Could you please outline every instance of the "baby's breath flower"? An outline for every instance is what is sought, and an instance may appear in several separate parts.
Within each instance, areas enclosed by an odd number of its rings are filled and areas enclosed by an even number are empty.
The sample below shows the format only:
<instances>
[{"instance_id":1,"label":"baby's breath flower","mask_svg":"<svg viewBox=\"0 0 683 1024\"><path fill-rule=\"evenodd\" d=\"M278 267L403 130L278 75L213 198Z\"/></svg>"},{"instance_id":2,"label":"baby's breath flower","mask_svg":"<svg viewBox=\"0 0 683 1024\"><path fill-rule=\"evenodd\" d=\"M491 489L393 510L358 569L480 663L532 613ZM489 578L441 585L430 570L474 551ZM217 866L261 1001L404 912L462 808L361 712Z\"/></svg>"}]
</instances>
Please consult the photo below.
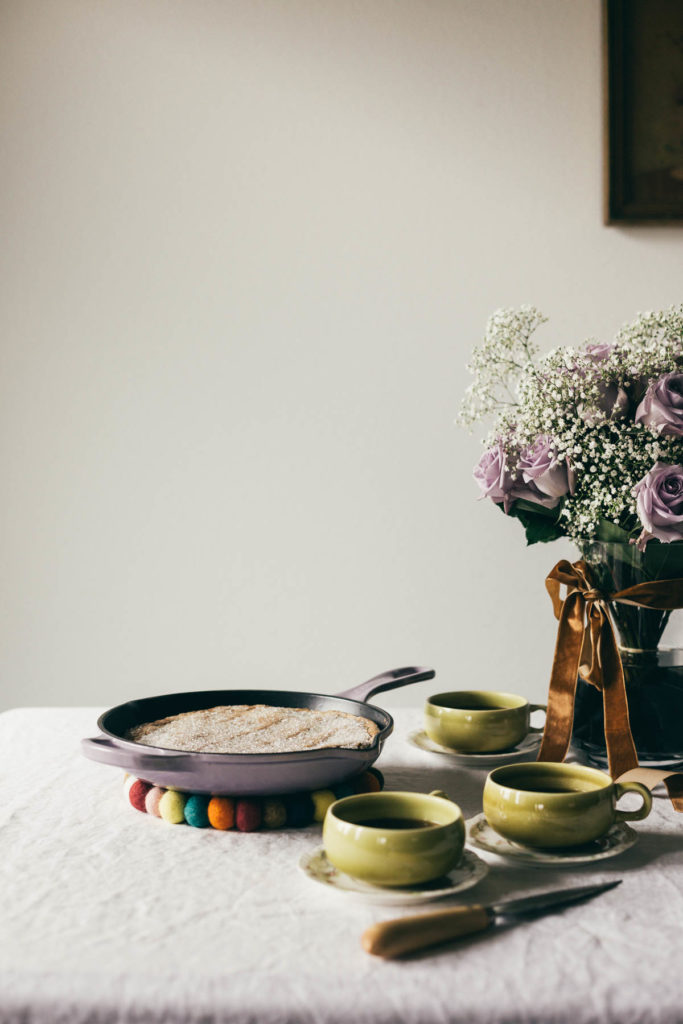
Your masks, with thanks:
<instances>
[{"instance_id":1,"label":"baby's breath flower","mask_svg":"<svg viewBox=\"0 0 683 1024\"><path fill-rule=\"evenodd\" d=\"M489 319L483 344L474 350L470 366L474 379L465 396L458 422L470 427L478 421L491 421L491 430L485 442L488 448L500 443L510 473L514 479L521 451L533 446L540 437L551 438L557 461L566 461L574 476L573 493L566 495L557 513L559 528L578 543L595 535L602 521L615 524L634 536L640 528L633 489L657 462L683 465L683 438L661 433L641 422L634 422L636 410L651 383L670 373L683 373L683 304L658 313L643 313L619 331L612 343L600 343L592 339L577 347L554 348L542 356L532 335L547 319L533 306L500 310Z\"/></svg>"}]
</instances>

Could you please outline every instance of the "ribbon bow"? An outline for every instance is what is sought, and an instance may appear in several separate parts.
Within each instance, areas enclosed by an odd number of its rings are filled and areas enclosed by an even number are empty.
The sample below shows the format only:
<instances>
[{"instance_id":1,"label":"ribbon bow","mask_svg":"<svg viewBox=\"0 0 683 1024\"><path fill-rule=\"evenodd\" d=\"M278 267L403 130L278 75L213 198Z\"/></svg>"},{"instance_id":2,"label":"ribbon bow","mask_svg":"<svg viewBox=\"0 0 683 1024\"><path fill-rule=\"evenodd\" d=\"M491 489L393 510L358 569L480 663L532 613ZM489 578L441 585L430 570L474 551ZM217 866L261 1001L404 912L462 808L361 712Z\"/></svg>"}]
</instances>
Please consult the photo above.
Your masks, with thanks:
<instances>
[{"instance_id":1,"label":"ribbon bow","mask_svg":"<svg viewBox=\"0 0 683 1024\"><path fill-rule=\"evenodd\" d=\"M582 559L574 563L561 559L545 580L559 624L549 690L546 722L538 760L563 761L568 751L572 733L575 697L578 675L602 691L603 699L606 744L610 776L616 778L638 767L638 759L631 732L623 669L608 605L614 601L660 610L670 610L683 607L683 578L641 583L610 594L603 593L594 587L588 566ZM561 586L567 587L564 601L560 597ZM661 773L662 779L671 773Z\"/></svg>"}]
</instances>

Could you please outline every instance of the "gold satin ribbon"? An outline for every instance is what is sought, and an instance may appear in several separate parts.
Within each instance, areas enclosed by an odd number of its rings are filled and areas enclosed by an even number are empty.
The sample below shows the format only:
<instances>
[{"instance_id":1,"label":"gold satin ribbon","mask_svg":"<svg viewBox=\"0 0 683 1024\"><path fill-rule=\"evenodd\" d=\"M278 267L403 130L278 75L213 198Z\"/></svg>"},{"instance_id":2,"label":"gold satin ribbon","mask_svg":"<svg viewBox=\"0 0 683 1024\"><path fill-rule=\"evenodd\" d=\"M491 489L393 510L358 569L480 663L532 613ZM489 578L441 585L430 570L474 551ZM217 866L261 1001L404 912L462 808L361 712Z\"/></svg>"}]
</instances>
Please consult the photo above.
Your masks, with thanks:
<instances>
[{"instance_id":1,"label":"gold satin ribbon","mask_svg":"<svg viewBox=\"0 0 683 1024\"><path fill-rule=\"evenodd\" d=\"M602 593L594 587L588 565L582 560L572 563L562 559L546 578L546 585L559 624L549 688L547 716L538 760L563 761L568 751L572 733L575 697L578 675L602 691L607 752L610 776L616 778L638 767L638 759L631 732L623 669L609 610L609 602L616 601L659 610L671 610L683 607L683 579L660 580L638 584L611 594ZM683 803L677 799L673 805L683 812ZM567 587L564 601L560 597L561 586Z\"/></svg>"}]
</instances>

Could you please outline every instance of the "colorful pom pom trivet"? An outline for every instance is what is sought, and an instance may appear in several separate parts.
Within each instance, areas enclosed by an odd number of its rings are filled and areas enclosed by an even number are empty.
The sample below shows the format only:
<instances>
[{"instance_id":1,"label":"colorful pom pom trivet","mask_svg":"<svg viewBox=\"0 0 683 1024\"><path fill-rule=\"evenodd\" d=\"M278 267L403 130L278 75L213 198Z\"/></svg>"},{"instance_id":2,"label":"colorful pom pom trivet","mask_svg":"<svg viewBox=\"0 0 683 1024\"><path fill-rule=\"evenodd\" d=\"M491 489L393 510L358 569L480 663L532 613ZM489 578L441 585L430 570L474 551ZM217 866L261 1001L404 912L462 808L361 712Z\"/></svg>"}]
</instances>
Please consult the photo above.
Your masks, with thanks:
<instances>
[{"instance_id":1,"label":"colorful pom pom trivet","mask_svg":"<svg viewBox=\"0 0 683 1024\"><path fill-rule=\"evenodd\" d=\"M383 788L384 780L381 772L373 766L351 779L332 787L311 792L264 797L249 797L211 796L165 789L127 775L124 782L124 792L129 802L136 810L158 817L171 824L187 824L196 828L211 828L222 831L233 830L248 832L286 828L302 828L314 823L321 823L330 804L341 797L357 793L376 792Z\"/></svg>"}]
</instances>

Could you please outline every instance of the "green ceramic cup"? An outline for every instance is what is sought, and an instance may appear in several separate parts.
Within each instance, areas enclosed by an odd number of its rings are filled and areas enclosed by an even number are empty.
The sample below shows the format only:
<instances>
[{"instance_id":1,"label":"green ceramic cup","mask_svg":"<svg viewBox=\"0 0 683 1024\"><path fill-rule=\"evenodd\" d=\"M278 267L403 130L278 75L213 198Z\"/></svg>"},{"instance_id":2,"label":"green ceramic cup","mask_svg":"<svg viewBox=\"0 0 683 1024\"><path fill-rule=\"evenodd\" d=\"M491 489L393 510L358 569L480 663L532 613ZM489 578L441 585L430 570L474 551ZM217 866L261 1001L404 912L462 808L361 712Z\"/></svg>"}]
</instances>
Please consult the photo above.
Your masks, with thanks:
<instances>
[{"instance_id":1,"label":"green ceramic cup","mask_svg":"<svg viewBox=\"0 0 683 1024\"><path fill-rule=\"evenodd\" d=\"M431 696L426 702L424 710L424 729L430 739L443 746L462 753L492 753L511 749L521 742L529 732L541 732L543 729L530 726L530 714L537 710L546 710L544 705L530 704L524 697L506 692L469 690L446 692Z\"/></svg>"},{"instance_id":2,"label":"green ceramic cup","mask_svg":"<svg viewBox=\"0 0 683 1024\"><path fill-rule=\"evenodd\" d=\"M499 767L489 774L484 787L483 806L485 817L492 828L509 841L533 848L572 847L590 842L603 836L618 821L642 820L651 812L652 798L648 788L637 782L616 783L604 772L582 765L548 762L533 762ZM642 806L634 811L617 810L616 803L623 794L631 791L641 794Z\"/></svg>"},{"instance_id":3,"label":"green ceramic cup","mask_svg":"<svg viewBox=\"0 0 683 1024\"><path fill-rule=\"evenodd\" d=\"M335 801L327 810L323 825L323 844L328 860L342 872L375 885L390 887L409 886L427 882L446 874L461 861L465 840L465 827L461 809L439 790L427 795L413 792L384 791L354 795Z\"/></svg>"}]
</instances>

